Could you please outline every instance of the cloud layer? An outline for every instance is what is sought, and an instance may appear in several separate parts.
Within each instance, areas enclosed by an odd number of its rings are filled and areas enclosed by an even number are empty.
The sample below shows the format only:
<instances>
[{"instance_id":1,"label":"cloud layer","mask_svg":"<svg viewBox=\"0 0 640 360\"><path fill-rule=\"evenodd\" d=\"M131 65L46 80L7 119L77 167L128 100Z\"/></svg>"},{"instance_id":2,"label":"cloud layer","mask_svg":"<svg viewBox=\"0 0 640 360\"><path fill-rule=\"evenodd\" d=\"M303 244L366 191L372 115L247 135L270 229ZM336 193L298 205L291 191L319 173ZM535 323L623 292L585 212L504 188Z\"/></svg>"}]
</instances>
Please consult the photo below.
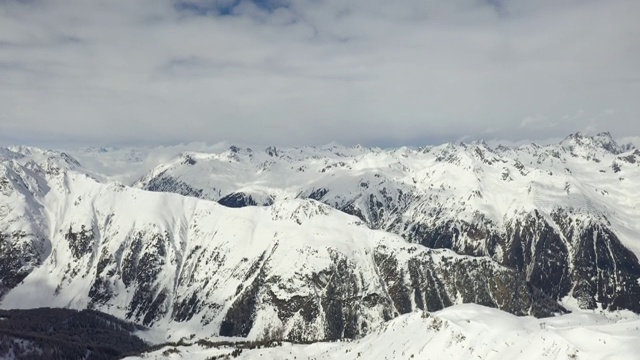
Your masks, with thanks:
<instances>
[{"instance_id":1,"label":"cloud layer","mask_svg":"<svg viewBox=\"0 0 640 360\"><path fill-rule=\"evenodd\" d=\"M161 144L195 141L290 145L334 142L383 146L451 141L463 138L539 139L562 136L575 131L610 131L617 136L640 135L640 25L638 0L538 0L404 0L398 1L366 0L178 0L102 1L51 0L12 1L0 0L0 141L40 143L132 143Z\"/></svg>"}]
</instances>

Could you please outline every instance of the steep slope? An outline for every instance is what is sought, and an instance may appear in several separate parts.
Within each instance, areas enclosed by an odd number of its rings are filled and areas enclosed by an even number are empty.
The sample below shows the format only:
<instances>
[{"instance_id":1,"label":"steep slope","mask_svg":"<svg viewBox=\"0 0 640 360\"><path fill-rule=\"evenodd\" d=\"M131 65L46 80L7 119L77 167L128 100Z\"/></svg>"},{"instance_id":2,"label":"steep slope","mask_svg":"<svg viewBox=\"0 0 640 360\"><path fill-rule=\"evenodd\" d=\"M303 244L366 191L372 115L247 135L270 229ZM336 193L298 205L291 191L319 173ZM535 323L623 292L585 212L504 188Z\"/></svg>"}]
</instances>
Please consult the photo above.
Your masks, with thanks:
<instances>
[{"instance_id":1,"label":"steep slope","mask_svg":"<svg viewBox=\"0 0 640 360\"><path fill-rule=\"evenodd\" d=\"M317 360L330 359L451 359L537 359L571 360L580 359L637 359L637 340L640 336L640 318L627 312L606 314L586 313L569 314L550 319L537 319L526 317L518 317L496 310L473 304L466 304L451 307L435 313L420 312L403 315L387 323L367 336L356 341L307 344L295 344L287 343L260 348L249 344L223 345L211 347L209 343L202 342L188 346L166 346L156 351L125 359L226 359L230 358L245 359L313 359Z\"/></svg>"},{"instance_id":2,"label":"steep slope","mask_svg":"<svg viewBox=\"0 0 640 360\"><path fill-rule=\"evenodd\" d=\"M231 207L266 204L283 199L314 199L360 218L371 227L399 234L408 241L434 248L449 248L461 254L491 257L494 261L520 272L528 282L556 300L574 297L585 308L631 309L640 313L640 267L638 263L640 223L635 220L640 216L640 151L629 145L619 146L607 132L592 137L577 133L569 136L559 144L544 146L534 144L512 148L500 146L492 148L483 143L453 145L449 144L415 150L404 148L388 150L331 146L320 148L278 149L271 147L261 152L233 147L219 154L186 153L172 161L157 167L135 185L148 190L172 192L216 201Z\"/></svg>"},{"instance_id":3,"label":"steep slope","mask_svg":"<svg viewBox=\"0 0 640 360\"><path fill-rule=\"evenodd\" d=\"M0 275L0 297L20 283L35 267L39 265L51 250L51 246L47 229L48 215L40 199L51 190L53 183L49 183L46 178L58 176L68 168L78 166L77 162L64 154L31 148L20 147L9 149L0 148ZM61 185L57 184L59 190Z\"/></svg>"},{"instance_id":4,"label":"steep slope","mask_svg":"<svg viewBox=\"0 0 640 360\"><path fill-rule=\"evenodd\" d=\"M359 336L385 321L418 308L433 310L464 302L474 302L500 308L515 314L544 316L563 311L558 305L525 282L517 272L498 265L489 259L458 255L448 250L434 250L406 242L399 236L369 229L361 220L313 200L282 200L268 207L227 208L214 202L178 195L143 191L115 183L103 184L67 156L34 149L6 150L0 167L6 176L0 202L5 210L0 220L4 228L0 258L5 259L1 280L4 287L3 308L59 307L96 309L180 337L191 334L260 337L266 329L276 329L284 337L296 340L334 339Z\"/></svg>"}]
</instances>

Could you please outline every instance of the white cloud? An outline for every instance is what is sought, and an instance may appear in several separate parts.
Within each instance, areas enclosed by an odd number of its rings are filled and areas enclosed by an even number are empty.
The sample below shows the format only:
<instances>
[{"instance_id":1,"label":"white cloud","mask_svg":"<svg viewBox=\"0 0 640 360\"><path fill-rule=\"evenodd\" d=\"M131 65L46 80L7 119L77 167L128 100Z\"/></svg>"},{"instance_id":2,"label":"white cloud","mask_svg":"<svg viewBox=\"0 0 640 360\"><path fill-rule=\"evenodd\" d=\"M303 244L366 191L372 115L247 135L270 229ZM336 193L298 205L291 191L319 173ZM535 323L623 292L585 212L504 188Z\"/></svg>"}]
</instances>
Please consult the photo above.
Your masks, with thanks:
<instances>
[{"instance_id":1,"label":"white cloud","mask_svg":"<svg viewBox=\"0 0 640 360\"><path fill-rule=\"evenodd\" d=\"M640 11L640 2L633 0L584 1L464 0L341 1L275 0L131 1L127 0L95 1L54 0L18 2L0 0L0 142L169 143L192 141L225 141L264 144L317 144L332 141L373 145L415 144L485 136L507 139L539 139L562 136L575 131L610 131L615 135L640 135L640 104L636 99L640 89L640 25L635 17ZM543 123L529 119L532 115L546 119Z\"/></svg>"}]
</instances>

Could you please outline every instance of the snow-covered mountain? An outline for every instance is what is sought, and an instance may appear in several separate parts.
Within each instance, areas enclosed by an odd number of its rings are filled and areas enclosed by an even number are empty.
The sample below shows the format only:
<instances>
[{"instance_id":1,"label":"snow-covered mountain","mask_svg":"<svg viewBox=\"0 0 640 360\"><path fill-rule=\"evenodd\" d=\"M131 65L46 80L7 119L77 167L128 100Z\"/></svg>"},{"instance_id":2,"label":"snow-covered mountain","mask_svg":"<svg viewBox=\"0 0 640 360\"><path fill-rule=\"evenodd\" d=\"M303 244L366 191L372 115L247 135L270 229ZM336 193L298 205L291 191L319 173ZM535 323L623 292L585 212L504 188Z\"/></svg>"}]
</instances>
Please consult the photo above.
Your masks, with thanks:
<instances>
[{"instance_id":1,"label":"snow-covered mountain","mask_svg":"<svg viewBox=\"0 0 640 360\"><path fill-rule=\"evenodd\" d=\"M172 161L159 165L134 185L146 190L176 193L216 201L230 207L271 204L278 201L294 199L313 199L360 218L371 227L398 234L408 241L432 248L449 248L461 254L490 257L498 263L520 272L527 282L555 299L574 298L585 308L625 308L640 312L640 241L638 237L640 233L640 151L631 145L620 145L606 132L591 137L577 132L557 144L543 146L532 144L512 148L501 146L491 147L484 143L433 146L417 149L402 148L389 150L336 146L255 150L233 146L221 153L183 153Z\"/></svg>"},{"instance_id":2,"label":"snow-covered mountain","mask_svg":"<svg viewBox=\"0 0 640 360\"><path fill-rule=\"evenodd\" d=\"M224 142L212 145L196 142L166 146L155 146L115 147L111 146L101 147L69 147L60 150L70 155L81 163L83 167L104 175L110 179L130 185L144 175L151 169L158 165L170 160L180 153L186 151L211 152L221 152L228 148L229 144Z\"/></svg>"},{"instance_id":3,"label":"snow-covered mountain","mask_svg":"<svg viewBox=\"0 0 640 360\"><path fill-rule=\"evenodd\" d=\"M359 219L312 199L275 199L269 207L228 208L212 201L168 193L150 192L116 183L88 171L67 154L33 148L17 147L0 150L0 286L1 306L6 308L58 307L95 309L154 328L174 337L223 335L258 338L266 331L276 331L286 338L296 340L336 339L362 336L389 319L416 309L437 310L450 305L471 302L498 308L519 315L547 316L564 310L557 303L530 284L515 270L498 264L489 258L460 255L448 249L435 250L407 242L399 236L370 228Z\"/></svg>"},{"instance_id":4,"label":"snow-covered mountain","mask_svg":"<svg viewBox=\"0 0 640 360\"><path fill-rule=\"evenodd\" d=\"M194 360L217 359L279 359L318 360L341 359L349 360L364 359L380 360L387 359L479 359L494 360L507 359L536 360L540 359L559 360L592 359L637 359L637 340L640 336L640 316L629 312L601 313L578 312L548 319L538 319L527 317L516 317L501 311L471 304L453 306L435 313L417 312L406 314L392 320L363 338L352 341L299 344L286 343L260 347L242 343L230 344L202 342L180 345L169 345L152 352L126 358L127 360L146 359L187 359Z\"/></svg>"}]
</instances>

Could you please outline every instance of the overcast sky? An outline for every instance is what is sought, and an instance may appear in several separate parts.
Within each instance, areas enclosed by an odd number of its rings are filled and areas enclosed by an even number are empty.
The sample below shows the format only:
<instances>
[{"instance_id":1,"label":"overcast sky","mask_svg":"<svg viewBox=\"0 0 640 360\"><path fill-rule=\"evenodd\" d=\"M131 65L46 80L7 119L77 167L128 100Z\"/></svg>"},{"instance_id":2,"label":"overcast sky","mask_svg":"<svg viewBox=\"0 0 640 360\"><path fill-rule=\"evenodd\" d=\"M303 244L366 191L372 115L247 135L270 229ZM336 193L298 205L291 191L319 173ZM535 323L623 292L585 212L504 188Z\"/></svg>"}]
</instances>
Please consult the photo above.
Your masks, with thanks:
<instances>
[{"instance_id":1,"label":"overcast sky","mask_svg":"<svg viewBox=\"0 0 640 360\"><path fill-rule=\"evenodd\" d=\"M0 143L55 144L169 144L193 141L288 145L314 145L332 142L378 146L418 145L466 139L536 140L561 137L571 133L609 131L616 137L640 135L640 0L269 0L152 0L146 1L0 0Z\"/></svg>"}]
</instances>

